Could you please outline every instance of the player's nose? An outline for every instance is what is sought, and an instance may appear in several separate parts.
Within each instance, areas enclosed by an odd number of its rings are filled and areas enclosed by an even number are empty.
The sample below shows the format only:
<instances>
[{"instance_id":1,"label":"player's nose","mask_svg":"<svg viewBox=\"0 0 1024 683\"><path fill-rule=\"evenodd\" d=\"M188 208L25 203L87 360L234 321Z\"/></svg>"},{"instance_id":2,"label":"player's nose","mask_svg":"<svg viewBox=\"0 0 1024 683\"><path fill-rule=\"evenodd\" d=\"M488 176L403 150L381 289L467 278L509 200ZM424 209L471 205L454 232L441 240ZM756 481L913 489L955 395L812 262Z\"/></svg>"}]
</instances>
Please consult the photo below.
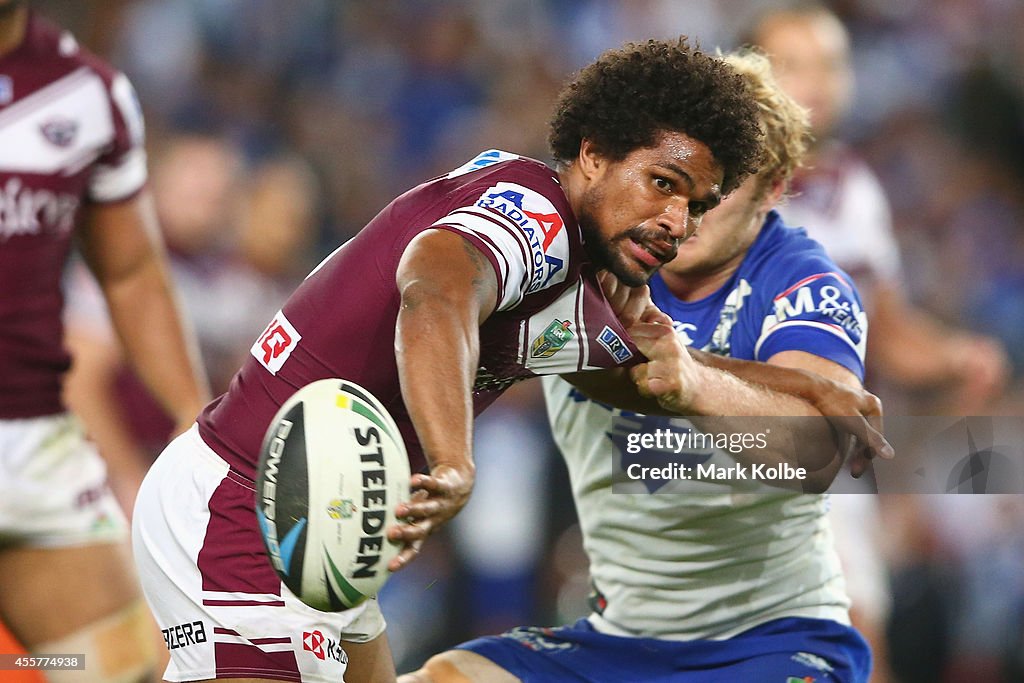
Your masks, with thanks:
<instances>
[{"instance_id":1,"label":"player's nose","mask_svg":"<svg viewBox=\"0 0 1024 683\"><path fill-rule=\"evenodd\" d=\"M670 202L658 217L657 224L669 234L673 240L680 241L687 239L691 235L692 229L696 227L689 214L688 202Z\"/></svg>"}]
</instances>

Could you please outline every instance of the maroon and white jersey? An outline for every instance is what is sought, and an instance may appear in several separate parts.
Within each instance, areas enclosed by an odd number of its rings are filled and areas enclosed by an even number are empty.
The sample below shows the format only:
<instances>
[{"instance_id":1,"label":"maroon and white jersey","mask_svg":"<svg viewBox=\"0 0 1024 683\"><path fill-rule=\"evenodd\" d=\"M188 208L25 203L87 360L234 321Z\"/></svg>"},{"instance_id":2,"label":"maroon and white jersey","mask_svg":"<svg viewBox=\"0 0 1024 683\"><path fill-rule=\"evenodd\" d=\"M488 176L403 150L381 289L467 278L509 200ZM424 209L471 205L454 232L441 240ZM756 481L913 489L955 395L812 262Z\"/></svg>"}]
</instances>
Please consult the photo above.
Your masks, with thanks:
<instances>
[{"instance_id":1,"label":"maroon and white jersey","mask_svg":"<svg viewBox=\"0 0 1024 683\"><path fill-rule=\"evenodd\" d=\"M395 331L400 299L394 276L405 248L416 235L432 227L458 233L481 251L494 267L499 287L497 309L480 328L480 361L473 394L475 413L479 413L515 381L533 376L629 365L641 358L601 292L594 267L586 253L578 225L554 172L542 163L492 149L447 175L419 186L397 198L352 239L327 258L294 293L252 347L251 354L226 393L209 405L199 418L200 431L205 441L241 473L252 478L265 429L280 405L299 388L318 379L336 377L352 380L370 390L387 407L403 432L414 472L425 462L401 394L395 352Z\"/></svg>"},{"instance_id":2,"label":"maroon and white jersey","mask_svg":"<svg viewBox=\"0 0 1024 683\"><path fill-rule=\"evenodd\" d=\"M867 164L851 149L840 143L832 142L818 151L812 167L801 170L793 180L792 193L780 210L787 224L806 228L809 236L823 245L831 258L861 285L882 280L893 281L899 278L901 267L899 246L895 237L889 203L879 180Z\"/></svg>"},{"instance_id":3,"label":"maroon and white jersey","mask_svg":"<svg viewBox=\"0 0 1024 683\"><path fill-rule=\"evenodd\" d=\"M0 57L0 418L24 418L61 412L61 378L71 363L63 346L61 276L73 232L83 204L122 201L137 192L146 181L142 117L128 79L80 47L72 36L31 13L25 40L17 49Z\"/></svg>"}]
</instances>

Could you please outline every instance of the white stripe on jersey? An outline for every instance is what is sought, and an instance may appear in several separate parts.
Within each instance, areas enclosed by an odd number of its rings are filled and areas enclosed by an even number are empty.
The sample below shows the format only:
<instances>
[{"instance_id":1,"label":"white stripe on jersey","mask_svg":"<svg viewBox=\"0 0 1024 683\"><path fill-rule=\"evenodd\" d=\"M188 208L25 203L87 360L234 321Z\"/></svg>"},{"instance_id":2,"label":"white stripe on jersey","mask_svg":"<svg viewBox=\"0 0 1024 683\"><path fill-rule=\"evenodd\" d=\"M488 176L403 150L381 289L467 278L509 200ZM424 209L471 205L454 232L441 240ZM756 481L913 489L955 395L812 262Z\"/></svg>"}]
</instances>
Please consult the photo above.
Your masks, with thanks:
<instances>
[{"instance_id":1,"label":"white stripe on jersey","mask_svg":"<svg viewBox=\"0 0 1024 683\"><path fill-rule=\"evenodd\" d=\"M115 166L97 165L92 174L89 185L89 192L90 198L100 202L111 202L128 197L144 185L147 177L146 155L143 148L133 148L124 157L119 165Z\"/></svg>"},{"instance_id":2,"label":"white stripe on jersey","mask_svg":"<svg viewBox=\"0 0 1024 683\"><path fill-rule=\"evenodd\" d=\"M760 360L767 360L765 359L760 359L760 350L764 342L777 331L789 327L811 327L827 331L843 341L852 349L863 362L864 358L863 349L854 344L849 337L846 332L837 326L816 321L798 320L789 320L773 326L763 333L755 344L754 356Z\"/></svg>"},{"instance_id":3,"label":"white stripe on jersey","mask_svg":"<svg viewBox=\"0 0 1024 683\"><path fill-rule=\"evenodd\" d=\"M26 117L53 101L61 98L70 91L77 91L77 87L83 82L95 80L101 80L91 71L85 67L81 67L9 106L0 115L0 128L12 122Z\"/></svg>"},{"instance_id":4,"label":"white stripe on jersey","mask_svg":"<svg viewBox=\"0 0 1024 683\"><path fill-rule=\"evenodd\" d=\"M521 302L528 284L533 278L532 260L527 256L532 252L521 229L498 212L465 208L461 208L453 211L445 217L435 222L434 225L446 225L476 236L483 240L498 258L499 266L505 265L501 272L503 296L497 307L498 311L509 310ZM529 263L531 270L526 270Z\"/></svg>"}]
</instances>

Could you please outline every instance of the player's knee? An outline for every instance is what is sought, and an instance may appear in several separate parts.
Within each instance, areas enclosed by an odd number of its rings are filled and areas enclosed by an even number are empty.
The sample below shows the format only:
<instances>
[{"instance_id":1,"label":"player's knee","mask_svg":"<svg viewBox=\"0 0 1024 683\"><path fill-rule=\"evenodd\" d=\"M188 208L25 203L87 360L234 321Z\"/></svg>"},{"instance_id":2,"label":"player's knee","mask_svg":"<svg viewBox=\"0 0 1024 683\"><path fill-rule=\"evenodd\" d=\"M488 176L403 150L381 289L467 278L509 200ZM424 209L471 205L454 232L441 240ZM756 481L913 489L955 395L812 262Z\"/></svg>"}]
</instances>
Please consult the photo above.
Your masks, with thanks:
<instances>
[{"instance_id":1,"label":"player's knee","mask_svg":"<svg viewBox=\"0 0 1024 683\"><path fill-rule=\"evenodd\" d=\"M62 638L41 644L32 649L37 653L84 656L84 665L88 680L101 681L105 683L135 683L149 680L157 663L155 636L147 608L141 598L117 612L91 623ZM49 683L60 683L83 680L83 671L79 670L48 671Z\"/></svg>"}]
</instances>

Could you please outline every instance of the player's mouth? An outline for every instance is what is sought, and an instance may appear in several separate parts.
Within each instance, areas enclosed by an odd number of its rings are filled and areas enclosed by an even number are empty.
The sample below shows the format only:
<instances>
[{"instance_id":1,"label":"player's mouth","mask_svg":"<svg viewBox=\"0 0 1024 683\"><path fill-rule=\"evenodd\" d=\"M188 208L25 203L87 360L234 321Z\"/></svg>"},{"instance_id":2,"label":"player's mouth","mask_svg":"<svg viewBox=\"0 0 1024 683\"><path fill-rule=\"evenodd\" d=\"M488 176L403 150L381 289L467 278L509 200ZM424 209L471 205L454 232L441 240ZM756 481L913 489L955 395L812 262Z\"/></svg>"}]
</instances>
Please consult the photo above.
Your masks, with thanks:
<instances>
[{"instance_id":1,"label":"player's mouth","mask_svg":"<svg viewBox=\"0 0 1024 683\"><path fill-rule=\"evenodd\" d=\"M674 259L677 252L676 246L666 244L662 242L654 242L646 240L638 240L632 237L628 243L628 247L633 257L645 265L651 268L658 268Z\"/></svg>"}]
</instances>

